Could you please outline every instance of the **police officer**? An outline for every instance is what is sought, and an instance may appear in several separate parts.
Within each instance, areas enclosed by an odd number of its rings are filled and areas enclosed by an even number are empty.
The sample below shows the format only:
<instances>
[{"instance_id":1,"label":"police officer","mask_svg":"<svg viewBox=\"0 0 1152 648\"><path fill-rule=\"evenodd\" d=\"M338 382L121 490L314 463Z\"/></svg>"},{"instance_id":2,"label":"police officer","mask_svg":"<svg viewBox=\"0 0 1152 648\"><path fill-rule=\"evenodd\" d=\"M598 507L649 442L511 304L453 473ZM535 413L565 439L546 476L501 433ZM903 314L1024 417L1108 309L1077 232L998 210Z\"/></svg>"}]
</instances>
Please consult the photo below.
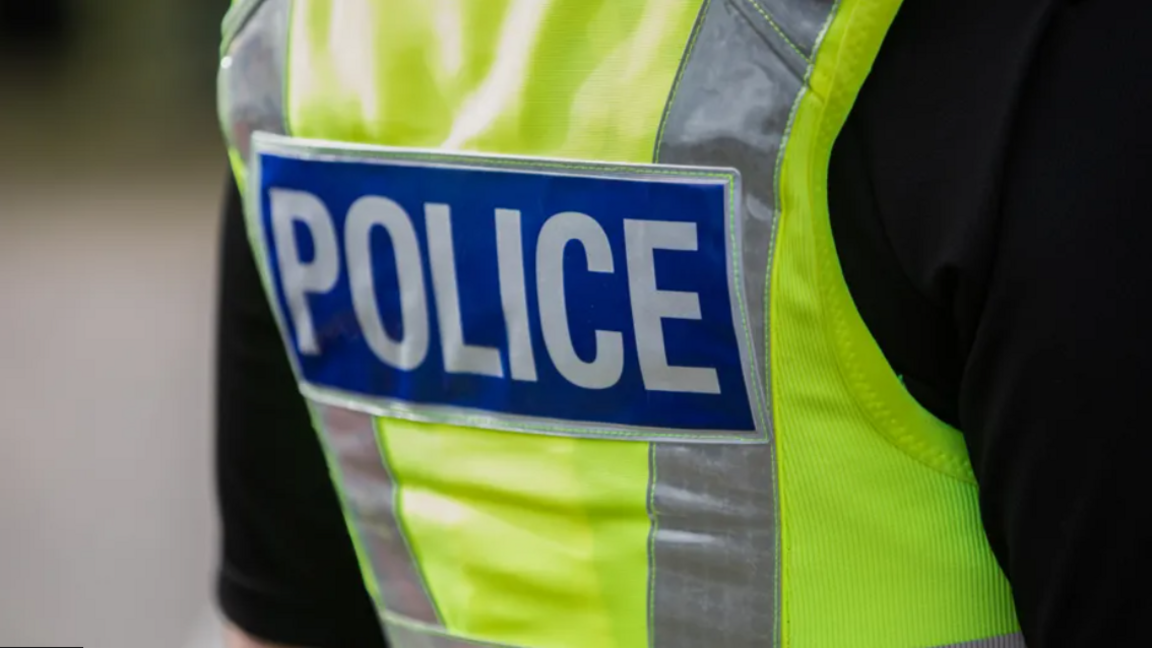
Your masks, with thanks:
<instances>
[{"instance_id":1,"label":"police officer","mask_svg":"<svg viewBox=\"0 0 1152 648\"><path fill-rule=\"evenodd\" d=\"M219 102L236 182L226 206L219 336L219 476L225 539L218 594L240 646L406 646L771 646L857 648L1143 646L1151 612L1145 400L1152 386L1148 271L1141 245L1152 238L1142 191L1152 169L1150 53L1141 36L1152 9L1136 0L973 2L866 0L511 0L480 3L240 0L226 19Z\"/></svg>"}]
</instances>

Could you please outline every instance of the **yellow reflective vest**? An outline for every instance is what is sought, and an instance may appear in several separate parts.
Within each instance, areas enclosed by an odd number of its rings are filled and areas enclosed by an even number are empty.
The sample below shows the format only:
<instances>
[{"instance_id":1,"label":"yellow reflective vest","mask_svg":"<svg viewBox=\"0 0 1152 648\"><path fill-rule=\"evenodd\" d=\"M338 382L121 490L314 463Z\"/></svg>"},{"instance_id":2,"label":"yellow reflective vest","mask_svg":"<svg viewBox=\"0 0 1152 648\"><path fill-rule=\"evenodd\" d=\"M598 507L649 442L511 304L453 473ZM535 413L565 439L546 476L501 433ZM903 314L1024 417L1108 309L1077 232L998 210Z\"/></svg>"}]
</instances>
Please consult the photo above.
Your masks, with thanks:
<instances>
[{"instance_id":1,"label":"yellow reflective vest","mask_svg":"<svg viewBox=\"0 0 1152 648\"><path fill-rule=\"evenodd\" d=\"M854 306L839 266L829 221L826 188L829 153L900 4L892 0L238 0L225 20L219 79L219 112L237 179L245 194L251 239L337 488L366 583L393 646L416 647L1021 648L1009 588L983 536L975 483L961 436L918 405L893 373Z\"/></svg>"}]
</instances>

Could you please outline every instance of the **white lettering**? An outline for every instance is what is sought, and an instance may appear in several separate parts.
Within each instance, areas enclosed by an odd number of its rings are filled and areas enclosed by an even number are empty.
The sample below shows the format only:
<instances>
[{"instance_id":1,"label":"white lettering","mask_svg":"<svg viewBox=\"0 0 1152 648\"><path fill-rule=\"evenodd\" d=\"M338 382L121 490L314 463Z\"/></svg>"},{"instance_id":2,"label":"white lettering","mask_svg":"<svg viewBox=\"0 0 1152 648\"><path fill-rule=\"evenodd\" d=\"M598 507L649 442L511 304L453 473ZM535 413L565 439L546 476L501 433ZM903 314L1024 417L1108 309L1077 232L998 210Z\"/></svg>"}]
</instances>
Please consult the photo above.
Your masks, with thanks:
<instances>
[{"instance_id":1,"label":"white lettering","mask_svg":"<svg viewBox=\"0 0 1152 648\"><path fill-rule=\"evenodd\" d=\"M529 324L521 229L521 213L517 210L495 209L500 290L509 347L509 364L512 377L517 380L536 382L537 375Z\"/></svg>"},{"instance_id":2,"label":"white lettering","mask_svg":"<svg viewBox=\"0 0 1152 648\"><path fill-rule=\"evenodd\" d=\"M395 201L379 196L364 196L348 210L343 237L353 307L368 346L381 361L403 371L415 370L426 360L430 342L428 299L419 241L409 215ZM706 394L721 394L716 367L669 365L663 325L666 319L700 320L702 316L699 293L658 289L655 250L695 252L699 246L696 223L627 219L623 221L629 295L639 364L646 390ZM617 385L624 369L623 333L610 330L595 330L592 358L587 362L576 353L570 326L565 279L565 253L570 242L581 245L588 272L615 273L612 249L606 232L594 218L579 212L560 212L550 217L540 230L536 247L536 288L543 339L550 358L560 374L577 387L599 390ZM320 355L324 341L317 333L309 305L310 296L332 291L341 272L341 254L331 216L321 199L308 192L274 188L270 190L272 231L281 281L299 352L303 355ZM437 308L445 372L504 378L500 347L465 343L450 206L427 202L424 207L433 294ZM508 372L515 381L538 381L526 285L522 215L518 209L495 209L496 247L500 298L508 345ZM372 232L382 227L390 240L397 274L402 336L394 336L383 326L372 258ZM311 261L301 259L300 225L306 230L314 251Z\"/></svg>"},{"instance_id":3,"label":"white lettering","mask_svg":"<svg viewBox=\"0 0 1152 648\"><path fill-rule=\"evenodd\" d=\"M589 389L603 389L611 387L618 382L622 373L624 360L622 336L619 332L595 330L596 352L593 362L583 362L574 351L570 334L564 286L564 251L569 241L578 241L584 249L589 272L610 273L614 271L611 250L606 234L597 222L589 216L578 212L563 212L551 216L545 223L538 237L536 261L538 297L544 340L549 353L559 372L573 384Z\"/></svg>"},{"instance_id":4,"label":"white lettering","mask_svg":"<svg viewBox=\"0 0 1152 648\"><path fill-rule=\"evenodd\" d=\"M418 241L408 214L394 201L379 196L366 196L357 200L349 210L345 226L345 245L353 305L368 345L381 360L400 370L411 370L420 366L426 356L429 342L427 302ZM403 338L398 341L387 332L380 317L371 258L371 229L377 226L383 227L391 240L397 270L401 307Z\"/></svg>"},{"instance_id":5,"label":"white lettering","mask_svg":"<svg viewBox=\"0 0 1152 648\"><path fill-rule=\"evenodd\" d=\"M476 374L503 378L503 371L499 350L495 348L468 344L464 341L450 213L448 205L427 202L424 206L434 291L438 313L440 333L445 370L450 373Z\"/></svg>"},{"instance_id":6,"label":"white lettering","mask_svg":"<svg viewBox=\"0 0 1152 648\"><path fill-rule=\"evenodd\" d=\"M296 344L301 354L316 355L321 353L307 299L307 294L328 292L334 287L339 275L339 256L335 233L330 214L318 197L306 192L272 188L270 192L271 218L281 281L296 334ZM313 241L314 257L308 264L301 261L293 223L301 223L307 228Z\"/></svg>"},{"instance_id":7,"label":"white lettering","mask_svg":"<svg viewBox=\"0 0 1152 648\"><path fill-rule=\"evenodd\" d=\"M720 394L716 369L708 367L668 366L662 323L663 319L700 320L701 314L698 294L693 292L658 290L656 280L653 250L696 251L698 247L696 224L687 222L637 220L625 219L624 224L630 297L639 359L645 387L650 390L659 391Z\"/></svg>"}]
</instances>

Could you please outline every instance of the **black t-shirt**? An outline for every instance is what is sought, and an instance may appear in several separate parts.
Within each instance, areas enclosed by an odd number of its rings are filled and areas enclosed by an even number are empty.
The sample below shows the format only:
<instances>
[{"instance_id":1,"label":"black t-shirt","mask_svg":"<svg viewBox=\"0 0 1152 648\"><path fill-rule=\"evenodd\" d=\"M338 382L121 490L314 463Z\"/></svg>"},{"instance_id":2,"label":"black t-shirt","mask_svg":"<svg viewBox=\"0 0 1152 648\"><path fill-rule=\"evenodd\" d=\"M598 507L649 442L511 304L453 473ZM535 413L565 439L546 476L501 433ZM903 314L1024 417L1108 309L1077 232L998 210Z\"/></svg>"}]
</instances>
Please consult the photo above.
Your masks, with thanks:
<instances>
[{"instance_id":1,"label":"black t-shirt","mask_svg":"<svg viewBox=\"0 0 1152 648\"><path fill-rule=\"evenodd\" d=\"M845 275L860 312L892 365L920 403L964 432L980 487L983 518L992 548L1011 582L1029 648L1147 646L1152 610L1152 489L1145 480L1152 428L1145 407L1152 399L1152 272L1152 228L1145 189L1152 189L1152 50L1144 33L1152 22L1152 4L1144 0L906 0L834 151L829 184L832 224ZM224 524L224 546L219 588L223 610L239 626L264 639L320 648L383 646L316 439L298 394L244 234L238 197L232 188L225 215L218 365L219 490Z\"/></svg>"}]
</instances>

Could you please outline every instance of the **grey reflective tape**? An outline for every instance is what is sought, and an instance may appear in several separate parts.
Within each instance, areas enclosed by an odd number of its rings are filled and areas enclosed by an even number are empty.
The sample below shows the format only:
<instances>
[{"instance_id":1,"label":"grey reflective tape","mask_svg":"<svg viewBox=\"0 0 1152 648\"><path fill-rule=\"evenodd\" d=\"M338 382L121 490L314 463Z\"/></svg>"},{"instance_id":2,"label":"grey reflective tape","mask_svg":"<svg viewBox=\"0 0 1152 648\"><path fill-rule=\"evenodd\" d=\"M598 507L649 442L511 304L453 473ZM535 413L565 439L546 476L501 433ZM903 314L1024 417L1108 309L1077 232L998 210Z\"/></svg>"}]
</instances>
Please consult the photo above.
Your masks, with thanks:
<instances>
[{"instance_id":1,"label":"grey reflective tape","mask_svg":"<svg viewBox=\"0 0 1152 648\"><path fill-rule=\"evenodd\" d=\"M440 618L419 570L416 565L396 516L396 486L379 446L374 420L366 414L318 404L317 410L327 448L338 464L346 511L379 587L381 603L387 610L429 624L440 625Z\"/></svg>"},{"instance_id":2,"label":"grey reflective tape","mask_svg":"<svg viewBox=\"0 0 1152 648\"><path fill-rule=\"evenodd\" d=\"M714 0L705 6L705 16L694 46L685 63L656 149L658 163L732 167L740 169L742 180L743 283L760 375L768 376L766 295L769 262L773 247L777 213L776 165L787 130L792 109L803 86L803 70L799 74L766 43L763 35L736 3L745 0Z\"/></svg>"},{"instance_id":3,"label":"grey reflective tape","mask_svg":"<svg viewBox=\"0 0 1152 648\"><path fill-rule=\"evenodd\" d=\"M712 446L655 443L651 448L650 504L653 521L650 586L650 634L652 647L687 648L704 645L731 648L771 647L778 644L779 570L775 444L770 416L767 412L769 444L753 446ZM754 5L746 0L714 0L705 3L692 50L687 53L656 148L656 162L739 168L742 176L742 281L754 343L756 365L762 380L764 402L770 403L770 350L768 346L767 292L777 221L777 163L785 142L793 108L802 93L809 60L780 45L781 39L766 28L767 17L748 9ZM794 11L780 14L802 35L796 16L825 24L834 5L823 0L783 0L775 5L794 5Z\"/></svg>"},{"instance_id":4,"label":"grey reflective tape","mask_svg":"<svg viewBox=\"0 0 1152 648\"><path fill-rule=\"evenodd\" d=\"M929 648L1027 648L1022 633L1015 633L991 638L943 646L931 647Z\"/></svg>"},{"instance_id":5,"label":"grey reflective tape","mask_svg":"<svg viewBox=\"0 0 1152 648\"><path fill-rule=\"evenodd\" d=\"M797 55L806 60L811 60L822 30L826 24L835 0L734 0L747 8L746 14L755 15L754 24L758 21L771 32L768 36L768 40L779 39Z\"/></svg>"},{"instance_id":6,"label":"grey reflective tape","mask_svg":"<svg viewBox=\"0 0 1152 648\"><path fill-rule=\"evenodd\" d=\"M225 40L217 80L217 95L219 118L229 147L237 152L242 161L248 162L252 134L259 131L283 134L286 130L284 97L286 56L289 27L291 0L259 0L238 5L225 21Z\"/></svg>"},{"instance_id":7,"label":"grey reflective tape","mask_svg":"<svg viewBox=\"0 0 1152 648\"><path fill-rule=\"evenodd\" d=\"M255 11L266 0L240 0L233 3L226 12L221 24L221 31L222 35L221 48L222 55L227 53L228 48L235 37Z\"/></svg>"},{"instance_id":8,"label":"grey reflective tape","mask_svg":"<svg viewBox=\"0 0 1152 648\"><path fill-rule=\"evenodd\" d=\"M776 526L773 467L767 446L702 446L652 443L651 498L653 517L650 638L654 647L669 648L771 646L775 644L776 578Z\"/></svg>"},{"instance_id":9,"label":"grey reflective tape","mask_svg":"<svg viewBox=\"0 0 1152 648\"><path fill-rule=\"evenodd\" d=\"M469 640L450 635L440 628L427 626L392 614L382 614L381 618L390 645L394 648L521 648L507 644L499 644Z\"/></svg>"}]
</instances>

